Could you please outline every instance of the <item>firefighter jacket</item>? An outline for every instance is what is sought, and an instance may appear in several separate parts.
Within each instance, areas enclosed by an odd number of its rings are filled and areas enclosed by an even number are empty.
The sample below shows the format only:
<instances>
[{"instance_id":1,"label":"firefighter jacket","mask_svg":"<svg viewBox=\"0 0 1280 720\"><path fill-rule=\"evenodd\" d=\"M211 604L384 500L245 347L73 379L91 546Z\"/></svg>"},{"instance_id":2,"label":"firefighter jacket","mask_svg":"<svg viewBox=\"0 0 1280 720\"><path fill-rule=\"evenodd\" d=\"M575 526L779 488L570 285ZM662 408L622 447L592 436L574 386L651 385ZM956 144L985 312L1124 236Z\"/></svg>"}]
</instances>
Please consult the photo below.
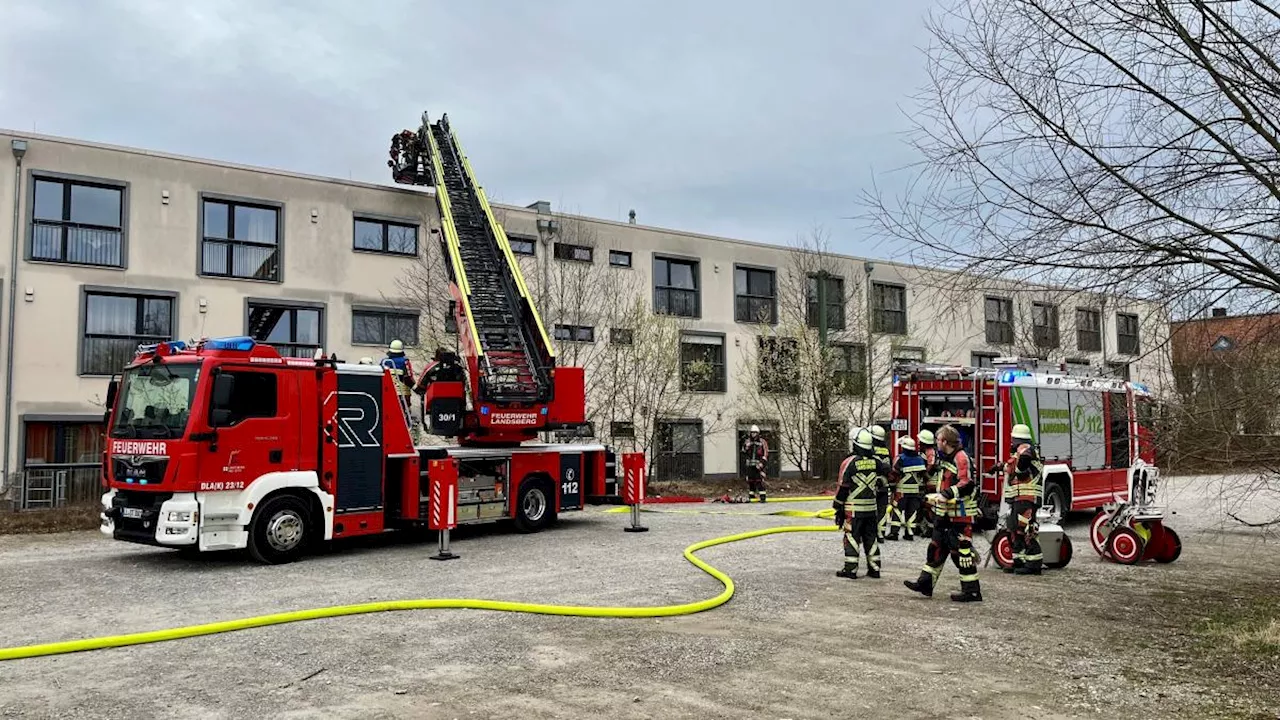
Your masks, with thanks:
<instances>
[{"instance_id":1,"label":"firefighter jacket","mask_svg":"<svg viewBox=\"0 0 1280 720\"><path fill-rule=\"evenodd\" d=\"M762 437L752 439L748 437L743 446L743 453L747 466L763 470L768 456L768 445L766 440Z\"/></svg>"},{"instance_id":2,"label":"firefighter jacket","mask_svg":"<svg viewBox=\"0 0 1280 720\"><path fill-rule=\"evenodd\" d=\"M932 492L937 490L939 483L941 479L942 469L939 463L939 454L936 448L929 446L921 454L925 462L924 479L925 488L926 492Z\"/></svg>"},{"instance_id":3,"label":"firefighter jacket","mask_svg":"<svg viewBox=\"0 0 1280 720\"><path fill-rule=\"evenodd\" d=\"M390 371L397 394L404 396L410 395L414 382L414 375L410 361L403 353L389 353L381 362L382 367Z\"/></svg>"},{"instance_id":4,"label":"firefighter jacket","mask_svg":"<svg viewBox=\"0 0 1280 720\"><path fill-rule=\"evenodd\" d=\"M1030 501L1038 503L1042 501L1043 483L1043 463L1035 446L1028 443L1020 443L1005 462L1005 485L1003 490L1004 498L1010 501Z\"/></svg>"},{"instance_id":5,"label":"firefighter jacket","mask_svg":"<svg viewBox=\"0 0 1280 720\"><path fill-rule=\"evenodd\" d=\"M954 504L948 503L948 514L953 520L969 521L978 514L977 500L978 486L974 480L970 460L966 452L962 448L951 455L940 453L938 462L942 471L938 491L948 501L955 500Z\"/></svg>"},{"instance_id":6,"label":"firefighter jacket","mask_svg":"<svg viewBox=\"0 0 1280 720\"><path fill-rule=\"evenodd\" d=\"M465 380L465 374L462 366L456 355L449 353L439 359L432 362L424 371L412 389L418 394L423 396L431 383L438 381L452 381L461 382Z\"/></svg>"},{"instance_id":7,"label":"firefighter jacket","mask_svg":"<svg viewBox=\"0 0 1280 720\"><path fill-rule=\"evenodd\" d=\"M838 514L841 510L853 517L865 517L874 518L878 516L876 494L886 487L886 478L889 470L885 462L869 453L859 451L843 460L840 470L840 484L836 494L835 504Z\"/></svg>"},{"instance_id":8,"label":"firefighter jacket","mask_svg":"<svg viewBox=\"0 0 1280 720\"><path fill-rule=\"evenodd\" d=\"M917 452L908 450L901 450L893 467L893 475L896 480L896 489L904 496L921 494L923 490L926 469L925 460Z\"/></svg>"}]
</instances>

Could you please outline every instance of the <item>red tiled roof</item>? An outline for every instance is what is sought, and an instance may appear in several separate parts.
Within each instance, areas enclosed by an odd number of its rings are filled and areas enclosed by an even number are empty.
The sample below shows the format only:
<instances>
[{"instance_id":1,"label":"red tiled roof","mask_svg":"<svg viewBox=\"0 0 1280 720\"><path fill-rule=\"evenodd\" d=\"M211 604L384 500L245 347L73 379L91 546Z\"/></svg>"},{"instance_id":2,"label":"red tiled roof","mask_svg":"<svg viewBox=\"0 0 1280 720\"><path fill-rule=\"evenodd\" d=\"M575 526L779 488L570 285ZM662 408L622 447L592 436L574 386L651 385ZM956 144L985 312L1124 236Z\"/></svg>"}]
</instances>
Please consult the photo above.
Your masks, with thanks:
<instances>
[{"instance_id":1,"label":"red tiled roof","mask_svg":"<svg viewBox=\"0 0 1280 720\"><path fill-rule=\"evenodd\" d=\"M1280 313L1253 315L1214 317L1171 323L1172 360L1175 365L1204 361L1207 355L1223 355L1266 346L1280 347Z\"/></svg>"}]
</instances>

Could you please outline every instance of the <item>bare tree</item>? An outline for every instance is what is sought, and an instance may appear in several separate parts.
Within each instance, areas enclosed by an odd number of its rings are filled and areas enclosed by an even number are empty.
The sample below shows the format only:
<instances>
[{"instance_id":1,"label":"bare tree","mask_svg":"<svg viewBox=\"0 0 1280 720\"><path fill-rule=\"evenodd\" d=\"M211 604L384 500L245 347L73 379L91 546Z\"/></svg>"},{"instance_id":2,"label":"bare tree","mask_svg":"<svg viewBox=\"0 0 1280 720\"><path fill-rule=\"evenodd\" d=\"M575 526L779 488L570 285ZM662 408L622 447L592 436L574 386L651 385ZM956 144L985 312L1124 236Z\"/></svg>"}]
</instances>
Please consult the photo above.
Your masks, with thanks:
<instances>
[{"instance_id":1,"label":"bare tree","mask_svg":"<svg viewBox=\"0 0 1280 720\"><path fill-rule=\"evenodd\" d=\"M918 261L964 271L970 280L955 289L972 294L976 284L1021 280L1071 287L1112 297L1117 305L1134 296L1159 309L1148 316L1153 333L1170 312L1192 317L1214 304L1272 312L1280 302L1280 33L1280 11L1268 0L952 0L929 24L934 41L928 51L929 82L917 98L912 144L925 158L896 202L874 191L864 198L872 226L885 236L906 241ZM1167 353L1167 346L1151 342L1143 353Z\"/></svg>"}]
</instances>

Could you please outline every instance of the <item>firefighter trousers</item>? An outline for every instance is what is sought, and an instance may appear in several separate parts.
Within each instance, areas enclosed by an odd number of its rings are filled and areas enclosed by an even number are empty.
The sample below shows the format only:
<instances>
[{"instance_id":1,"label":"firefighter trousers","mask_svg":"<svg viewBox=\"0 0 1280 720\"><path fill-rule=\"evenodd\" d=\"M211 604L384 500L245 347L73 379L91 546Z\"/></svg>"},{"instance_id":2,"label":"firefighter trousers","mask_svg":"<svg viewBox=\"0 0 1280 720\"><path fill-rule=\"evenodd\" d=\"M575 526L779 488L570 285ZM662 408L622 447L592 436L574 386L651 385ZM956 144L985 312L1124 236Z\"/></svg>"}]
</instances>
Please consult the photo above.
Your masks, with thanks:
<instances>
[{"instance_id":1,"label":"firefighter trousers","mask_svg":"<svg viewBox=\"0 0 1280 720\"><path fill-rule=\"evenodd\" d=\"M939 518L935 523L931 541L927 549L925 565L922 569L921 581L927 577L930 588L935 586L948 557L948 555L959 571L962 594L980 594L976 555L972 545L972 523L958 523L947 519Z\"/></svg>"},{"instance_id":2,"label":"firefighter trousers","mask_svg":"<svg viewBox=\"0 0 1280 720\"><path fill-rule=\"evenodd\" d=\"M766 499L767 494L764 472L759 469L750 466L745 470L745 475L750 499L755 499L757 492L762 500Z\"/></svg>"},{"instance_id":3,"label":"firefighter trousers","mask_svg":"<svg viewBox=\"0 0 1280 720\"><path fill-rule=\"evenodd\" d=\"M884 540L891 521L891 509L889 500L889 496L887 492L877 492L876 496L877 516L877 536L880 540Z\"/></svg>"},{"instance_id":4,"label":"firefighter trousers","mask_svg":"<svg viewBox=\"0 0 1280 720\"><path fill-rule=\"evenodd\" d=\"M866 557L869 572L878 574L881 566L880 559L880 549L877 534L877 517L869 516L858 517L856 516L846 521L842 535L842 542L844 553L845 570L856 573L859 563L859 554L860 546Z\"/></svg>"},{"instance_id":5,"label":"firefighter trousers","mask_svg":"<svg viewBox=\"0 0 1280 720\"><path fill-rule=\"evenodd\" d=\"M1038 540L1038 524L1036 520L1037 504L1033 501L1015 500L1006 522L1007 529L1010 533L1014 568L1023 567L1033 571L1041 569L1043 560L1042 549Z\"/></svg>"},{"instance_id":6,"label":"firefighter trousers","mask_svg":"<svg viewBox=\"0 0 1280 720\"><path fill-rule=\"evenodd\" d=\"M905 538L911 538L921 533L920 526L922 499L917 493L904 493L896 505L896 512L895 525L901 527ZM893 535L897 534L898 527L894 527L891 531Z\"/></svg>"}]
</instances>

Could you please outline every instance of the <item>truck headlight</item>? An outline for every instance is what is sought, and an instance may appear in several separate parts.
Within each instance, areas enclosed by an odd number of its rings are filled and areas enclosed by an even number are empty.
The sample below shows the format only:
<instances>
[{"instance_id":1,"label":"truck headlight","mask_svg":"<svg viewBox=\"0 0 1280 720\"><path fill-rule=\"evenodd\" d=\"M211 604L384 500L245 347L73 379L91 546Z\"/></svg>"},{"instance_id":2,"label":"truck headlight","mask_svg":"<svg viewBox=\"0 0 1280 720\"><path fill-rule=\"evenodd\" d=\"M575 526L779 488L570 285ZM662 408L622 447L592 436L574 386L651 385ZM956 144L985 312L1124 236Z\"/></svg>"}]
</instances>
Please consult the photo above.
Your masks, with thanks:
<instances>
[{"instance_id":1,"label":"truck headlight","mask_svg":"<svg viewBox=\"0 0 1280 720\"><path fill-rule=\"evenodd\" d=\"M192 513L189 511L172 511L168 513L168 522L190 522Z\"/></svg>"}]
</instances>

